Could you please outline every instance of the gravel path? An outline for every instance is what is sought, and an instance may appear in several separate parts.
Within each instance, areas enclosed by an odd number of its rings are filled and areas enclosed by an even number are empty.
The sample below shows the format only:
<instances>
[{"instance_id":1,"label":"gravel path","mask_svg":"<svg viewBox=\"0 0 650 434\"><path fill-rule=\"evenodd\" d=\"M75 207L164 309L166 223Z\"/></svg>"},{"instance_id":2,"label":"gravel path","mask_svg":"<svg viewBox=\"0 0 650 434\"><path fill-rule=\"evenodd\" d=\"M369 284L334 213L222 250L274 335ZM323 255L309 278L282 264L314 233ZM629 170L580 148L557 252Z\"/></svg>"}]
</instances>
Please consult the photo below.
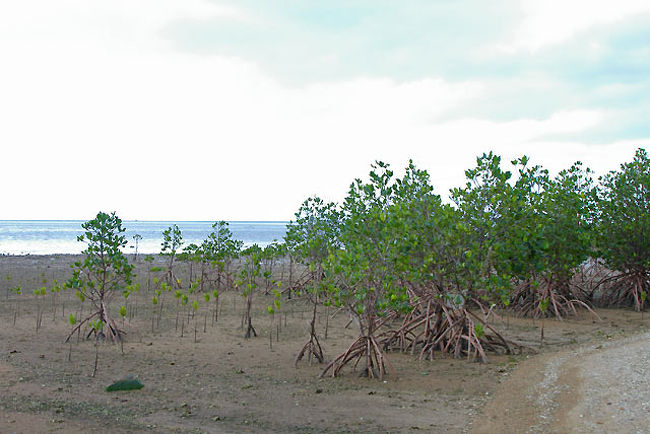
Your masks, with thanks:
<instances>
[{"instance_id":1,"label":"gravel path","mask_svg":"<svg viewBox=\"0 0 650 434\"><path fill-rule=\"evenodd\" d=\"M572 410L568 413L567 422L572 422L577 432L590 432L597 433L604 432L646 433L650 432L650 333L645 333L630 338L595 346L582 357L576 359L579 371L579 393L581 398Z\"/></svg>"},{"instance_id":2,"label":"gravel path","mask_svg":"<svg viewBox=\"0 0 650 434\"><path fill-rule=\"evenodd\" d=\"M524 362L504 381L494 397L486 406L482 414L473 421L471 433L547 433L650 433L650 331L621 339L589 344L578 348L534 357Z\"/></svg>"}]
</instances>

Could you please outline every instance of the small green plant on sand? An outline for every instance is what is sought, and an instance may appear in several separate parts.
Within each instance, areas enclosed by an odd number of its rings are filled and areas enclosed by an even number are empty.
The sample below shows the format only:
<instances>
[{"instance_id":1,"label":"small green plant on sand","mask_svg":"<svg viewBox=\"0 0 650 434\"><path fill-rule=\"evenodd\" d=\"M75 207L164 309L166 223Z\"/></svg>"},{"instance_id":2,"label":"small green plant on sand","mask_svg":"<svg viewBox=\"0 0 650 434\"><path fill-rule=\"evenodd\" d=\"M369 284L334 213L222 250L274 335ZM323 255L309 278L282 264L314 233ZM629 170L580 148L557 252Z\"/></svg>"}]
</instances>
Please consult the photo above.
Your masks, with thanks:
<instances>
[{"instance_id":1,"label":"small green plant on sand","mask_svg":"<svg viewBox=\"0 0 650 434\"><path fill-rule=\"evenodd\" d=\"M139 234L134 234L132 238L133 239L135 243L134 249L134 261L137 262L138 258L138 253L139 241L142 240L143 237Z\"/></svg>"},{"instance_id":2,"label":"small green plant on sand","mask_svg":"<svg viewBox=\"0 0 650 434\"><path fill-rule=\"evenodd\" d=\"M176 277L174 273L174 265L181 248L183 244L182 233L180 229L176 224L163 231L163 242L161 246L161 255L167 257L167 265L165 274L163 279L167 282L168 285L172 286L176 285L177 289L181 287L180 282Z\"/></svg>"},{"instance_id":3,"label":"small green plant on sand","mask_svg":"<svg viewBox=\"0 0 650 434\"><path fill-rule=\"evenodd\" d=\"M256 243L246 249L242 252L243 260L243 264L239 274L239 278L235 283L238 288L242 291L242 296L246 298L246 306L242 320L242 326L246 325L246 330L245 337L257 336L257 332L252 325L252 318L251 314L253 295L258 286L257 279L260 275L262 250Z\"/></svg>"},{"instance_id":4,"label":"small green plant on sand","mask_svg":"<svg viewBox=\"0 0 650 434\"><path fill-rule=\"evenodd\" d=\"M13 307L13 326L15 326L18 313L18 304L17 300L14 300ZM20 285L11 288L9 288L9 292L14 293L17 295L21 295L22 293L22 289Z\"/></svg>"}]
</instances>

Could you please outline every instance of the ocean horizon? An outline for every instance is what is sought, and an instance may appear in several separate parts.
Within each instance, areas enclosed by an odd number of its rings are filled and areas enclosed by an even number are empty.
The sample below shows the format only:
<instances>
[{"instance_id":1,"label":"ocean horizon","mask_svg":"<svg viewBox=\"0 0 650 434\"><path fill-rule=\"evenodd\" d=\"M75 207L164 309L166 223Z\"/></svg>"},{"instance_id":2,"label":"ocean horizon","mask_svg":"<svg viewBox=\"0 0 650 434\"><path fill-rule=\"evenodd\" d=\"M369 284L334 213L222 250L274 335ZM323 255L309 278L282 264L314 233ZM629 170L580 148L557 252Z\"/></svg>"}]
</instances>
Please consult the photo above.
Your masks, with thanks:
<instances>
[{"instance_id":1,"label":"ocean horizon","mask_svg":"<svg viewBox=\"0 0 650 434\"><path fill-rule=\"evenodd\" d=\"M0 220L0 254L15 255L79 254L87 244L77 241L77 236L83 234L84 230L81 225L86 220ZM138 253L149 254L159 253L162 241L162 232L175 223L181 230L183 238L183 246L191 244L200 244L212 230L213 221L130 220L123 220L122 225L126 229L125 236L128 242L124 249L125 253L135 253L135 243L133 236L138 233L142 238L138 242ZM276 240L281 241L285 234L288 221L227 221L234 238L243 241L245 246L256 244L264 246Z\"/></svg>"}]
</instances>

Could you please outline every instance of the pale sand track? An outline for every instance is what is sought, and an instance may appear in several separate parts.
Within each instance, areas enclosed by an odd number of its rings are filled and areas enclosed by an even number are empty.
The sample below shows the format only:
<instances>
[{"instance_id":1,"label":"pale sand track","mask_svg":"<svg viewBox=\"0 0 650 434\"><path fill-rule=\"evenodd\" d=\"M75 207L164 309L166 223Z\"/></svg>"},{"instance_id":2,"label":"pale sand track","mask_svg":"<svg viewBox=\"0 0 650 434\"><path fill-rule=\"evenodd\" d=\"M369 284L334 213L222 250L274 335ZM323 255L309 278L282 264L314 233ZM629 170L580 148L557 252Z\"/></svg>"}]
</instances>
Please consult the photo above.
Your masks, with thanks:
<instances>
[{"instance_id":1,"label":"pale sand track","mask_svg":"<svg viewBox=\"0 0 650 434\"><path fill-rule=\"evenodd\" d=\"M599 344L591 343L578 348L532 358L523 363L499 388L493 398L484 409L484 416L476 419L471 433L540 433L544 432L563 433L646 433L650 431L650 333L646 332L618 340L612 340Z\"/></svg>"}]
</instances>

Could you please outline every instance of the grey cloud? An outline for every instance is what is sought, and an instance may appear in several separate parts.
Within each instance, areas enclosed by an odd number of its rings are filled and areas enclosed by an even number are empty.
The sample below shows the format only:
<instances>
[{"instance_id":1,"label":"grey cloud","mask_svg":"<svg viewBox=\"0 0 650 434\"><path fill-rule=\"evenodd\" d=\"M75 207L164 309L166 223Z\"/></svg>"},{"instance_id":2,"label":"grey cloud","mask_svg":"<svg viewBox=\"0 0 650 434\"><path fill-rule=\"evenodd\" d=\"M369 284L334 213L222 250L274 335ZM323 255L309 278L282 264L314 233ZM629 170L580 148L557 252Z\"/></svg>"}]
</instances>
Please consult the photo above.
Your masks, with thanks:
<instances>
[{"instance_id":1,"label":"grey cloud","mask_svg":"<svg viewBox=\"0 0 650 434\"><path fill-rule=\"evenodd\" d=\"M187 20L170 23L162 33L180 51L233 56L254 62L286 85L301 85L316 81L330 81L359 77L388 77L399 82L430 77L442 78L450 82L473 80L482 81L486 90L482 95L447 113L446 118L471 117L500 121L524 118L546 119L559 110L591 109L612 112L602 124L585 133L585 140L599 140L649 137L650 131L647 116L650 97L650 40L647 30L650 26L650 14L635 16L618 23L593 27L560 44L550 45L532 53L524 51L510 54L493 49L511 37L522 16L516 2L509 0L490 2L466 0L419 1L357 0L256 2L246 0L231 4L245 9L250 18L239 21Z\"/></svg>"},{"instance_id":2,"label":"grey cloud","mask_svg":"<svg viewBox=\"0 0 650 434\"><path fill-rule=\"evenodd\" d=\"M268 2L236 2L237 6L244 7L253 19L236 22L227 22L219 20L186 20L170 23L163 31L164 36L174 43L179 50L235 56L256 62L281 80L291 83L342 79L360 76L394 77L399 80L406 80L460 73L470 75L471 58L486 42L504 40L520 12L513 1L486 2L447 0L433 2L424 0L403 2L381 0L367 1L347 1L335 0L330 2L300 1Z\"/></svg>"}]
</instances>

